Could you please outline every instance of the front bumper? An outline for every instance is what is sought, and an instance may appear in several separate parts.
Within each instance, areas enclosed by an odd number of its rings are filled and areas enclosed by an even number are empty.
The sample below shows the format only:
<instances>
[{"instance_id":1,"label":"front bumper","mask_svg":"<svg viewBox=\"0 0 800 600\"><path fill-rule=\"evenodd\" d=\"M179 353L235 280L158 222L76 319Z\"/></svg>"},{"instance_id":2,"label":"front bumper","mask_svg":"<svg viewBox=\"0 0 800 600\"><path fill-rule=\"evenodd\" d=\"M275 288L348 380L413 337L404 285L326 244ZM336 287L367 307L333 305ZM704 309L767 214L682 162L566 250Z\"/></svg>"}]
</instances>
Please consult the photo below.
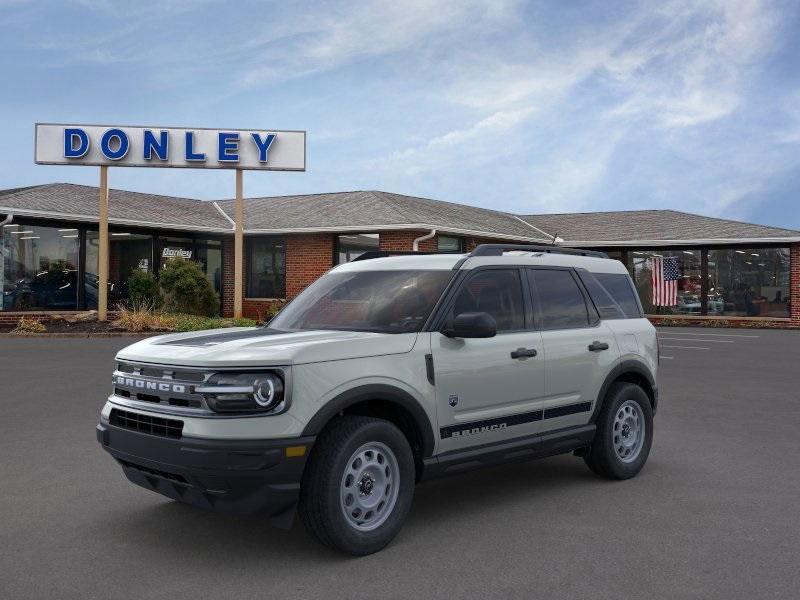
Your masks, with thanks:
<instances>
[{"instance_id":1,"label":"front bumper","mask_svg":"<svg viewBox=\"0 0 800 600\"><path fill-rule=\"evenodd\" d=\"M300 482L307 458L314 442L314 436L269 440L203 440L195 438L169 439L128 430L101 422L96 428L98 443L116 459L131 482L171 498L197 506L232 515L258 515L266 517L276 526L288 528L292 524L300 489ZM300 446L306 447L301 457L297 456Z\"/></svg>"}]
</instances>

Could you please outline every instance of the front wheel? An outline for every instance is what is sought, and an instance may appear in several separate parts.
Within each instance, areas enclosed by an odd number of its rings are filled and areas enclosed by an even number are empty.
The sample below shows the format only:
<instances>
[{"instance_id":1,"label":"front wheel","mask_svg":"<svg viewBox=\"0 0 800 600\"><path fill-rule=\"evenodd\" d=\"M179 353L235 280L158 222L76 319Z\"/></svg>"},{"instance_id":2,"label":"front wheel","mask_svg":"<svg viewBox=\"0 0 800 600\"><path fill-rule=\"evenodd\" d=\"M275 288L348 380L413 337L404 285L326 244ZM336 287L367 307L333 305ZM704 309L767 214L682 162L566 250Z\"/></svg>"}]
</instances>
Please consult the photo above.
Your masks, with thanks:
<instances>
[{"instance_id":1,"label":"front wheel","mask_svg":"<svg viewBox=\"0 0 800 600\"><path fill-rule=\"evenodd\" d=\"M643 467L648 457L653 437L653 415L649 398L642 388L632 383L616 383L610 388L597 419L597 430L595 438L584 460L592 471L600 475L615 479L627 479L635 476Z\"/></svg>"},{"instance_id":2,"label":"front wheel","mask_svg":"<svg viewBox=\"0 0 800 600\"><path fill-rule=\"evenodd\" d=\"M359 556L373 553L383 548L396 536L403 524L410 509L415 481L414 461L411 449L403 433L391 423L382 419L360 416L344 416L332 423L318 438L303 477L299 508L301 519L313 535L323 543L350 554Z\"/></svg>"}]
</instances>

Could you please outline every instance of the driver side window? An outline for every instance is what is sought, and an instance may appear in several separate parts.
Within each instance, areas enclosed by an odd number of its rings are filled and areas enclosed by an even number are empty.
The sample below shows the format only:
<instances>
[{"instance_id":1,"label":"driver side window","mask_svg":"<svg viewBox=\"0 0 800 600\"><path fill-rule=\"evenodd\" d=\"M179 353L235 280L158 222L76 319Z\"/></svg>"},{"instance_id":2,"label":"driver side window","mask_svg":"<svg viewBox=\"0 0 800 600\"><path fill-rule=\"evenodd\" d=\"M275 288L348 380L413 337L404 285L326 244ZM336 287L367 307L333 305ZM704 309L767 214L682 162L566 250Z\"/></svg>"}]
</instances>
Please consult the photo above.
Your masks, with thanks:
<instances>
[{"instance_id":1,"label":"driver side window","mask_svg":"<svg viewBox=\"0 0 800 600\"><path fill-rule=\"evenodd\" d=\"M524 305L522 287L519 271L515 269L489 269L475 274L463 285L456 298L448 320L450 323L459 314L469 312L486 312L496 320L498 332L521 330L525 328Z\"/></svg>"}]
</instances>

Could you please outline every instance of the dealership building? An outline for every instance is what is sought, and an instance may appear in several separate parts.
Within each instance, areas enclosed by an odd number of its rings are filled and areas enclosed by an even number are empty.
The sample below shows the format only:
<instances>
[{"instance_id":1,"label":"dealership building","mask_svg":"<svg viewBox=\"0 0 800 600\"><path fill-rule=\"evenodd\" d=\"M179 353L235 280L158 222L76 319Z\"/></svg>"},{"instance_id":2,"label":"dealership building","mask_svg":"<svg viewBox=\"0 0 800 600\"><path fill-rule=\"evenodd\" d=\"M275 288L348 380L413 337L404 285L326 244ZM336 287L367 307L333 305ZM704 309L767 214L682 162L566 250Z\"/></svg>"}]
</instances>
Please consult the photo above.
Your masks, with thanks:
<instances>
[{"instance_id":1,"label":"dealership building","mask_svg":"<svg viewBox=\"0 0 800 600\"><path fill-rule=\"evenodd\" d=\"M459 204L377 191L359 191L244 199L243 313L263 319L333 266L374 250L464 253L485 242L553 244L604 251L628 266L646 312L656 320L722 320L734 325L800 327L800 232L667 210L528 215L518 215ZM0 249L0 322L15 321L22 313L42 316L96 308L98 299L98 187L58 183L0 190ZM111 308L127 298L127 279L135 268L157 274L168 259L197 260L220 297L222 315L233 315L235 281L234 200L208 201L111 189L109 200L109 256L108 297ZM653 265L667 259L677 267L677 296L665 305L653 305Z\"/></svg>"}]
</instances>

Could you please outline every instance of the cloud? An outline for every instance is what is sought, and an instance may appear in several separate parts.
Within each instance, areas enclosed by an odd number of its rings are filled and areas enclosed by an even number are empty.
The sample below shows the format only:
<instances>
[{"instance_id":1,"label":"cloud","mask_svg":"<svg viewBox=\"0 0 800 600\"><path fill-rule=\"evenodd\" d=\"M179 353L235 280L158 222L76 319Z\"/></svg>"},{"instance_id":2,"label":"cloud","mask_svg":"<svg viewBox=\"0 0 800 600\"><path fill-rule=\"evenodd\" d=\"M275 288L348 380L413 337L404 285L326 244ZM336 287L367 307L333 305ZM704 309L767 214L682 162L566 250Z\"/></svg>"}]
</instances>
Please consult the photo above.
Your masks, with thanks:
<instances>
[{"instance_id":1,"label":"cloud","mask_svg":"<svg viewBox=\"0 0 800 600\"><path fill-rule=\"evenodd\" d=\"M411 175L427 171L436 171L456 162L463 167L473 163L498 159L498 144L497 137L511 130L528 119L534 112L533 107L509 111L500 111L484 118L468 128L453 130L432 138L420 146L410 148L394 153L387 158L373 163L376 167L387 163L398 166L404 173Z\"/></svg>"}]
</instances>

